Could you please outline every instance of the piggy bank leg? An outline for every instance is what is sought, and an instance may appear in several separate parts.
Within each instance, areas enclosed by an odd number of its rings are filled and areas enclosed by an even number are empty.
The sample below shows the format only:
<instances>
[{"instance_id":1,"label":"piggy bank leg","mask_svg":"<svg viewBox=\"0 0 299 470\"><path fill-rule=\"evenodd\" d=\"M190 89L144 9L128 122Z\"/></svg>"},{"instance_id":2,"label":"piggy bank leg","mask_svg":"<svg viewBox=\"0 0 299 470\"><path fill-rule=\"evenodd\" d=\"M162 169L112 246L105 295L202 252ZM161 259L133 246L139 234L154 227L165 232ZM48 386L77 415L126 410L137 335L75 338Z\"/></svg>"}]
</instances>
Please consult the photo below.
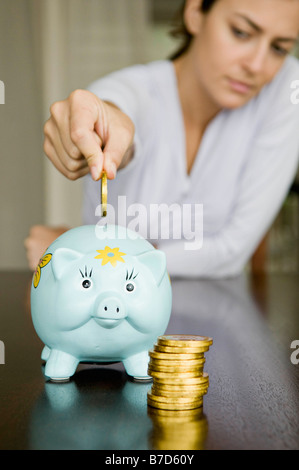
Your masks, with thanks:
<instances>
[{"instance_id":1,"label":"piggy bank leg","mask_svg":"<svg viewBox=\"0 0 299 470\"><path fill-rule=\"evenodd\" d=\"M123 361L124 366L127 373L136 380L145 381L150 381L153 379L147 374L149 360L148 351L143 351L135 355L129 357Z\"/></svg>"},{"instance_id":2,"label":"piggy bank leg","mask_svg":"<svg viewBox=\"0 0 299 470\"><path fill-rule=\"evenodd\" d=\"M49 357L46 363L45 371L45 375L53 381L64 381L69 379L74 374L79 363L79 360L75 357L67 353L58 350L52 349L50 353Z\"/></svg>"},{"instance_id":3,"label":"piggy bank leg","mask_svg":"<svg viewBox=\"0 0 299 470\"><path fill-rule=\"evenodd\" d=\"M50 355L51 351L51 349L47 346L46 345L43 349L42 353L41 354L41 358L43 361L47 361Z\"/></svg>"}]
</instances>

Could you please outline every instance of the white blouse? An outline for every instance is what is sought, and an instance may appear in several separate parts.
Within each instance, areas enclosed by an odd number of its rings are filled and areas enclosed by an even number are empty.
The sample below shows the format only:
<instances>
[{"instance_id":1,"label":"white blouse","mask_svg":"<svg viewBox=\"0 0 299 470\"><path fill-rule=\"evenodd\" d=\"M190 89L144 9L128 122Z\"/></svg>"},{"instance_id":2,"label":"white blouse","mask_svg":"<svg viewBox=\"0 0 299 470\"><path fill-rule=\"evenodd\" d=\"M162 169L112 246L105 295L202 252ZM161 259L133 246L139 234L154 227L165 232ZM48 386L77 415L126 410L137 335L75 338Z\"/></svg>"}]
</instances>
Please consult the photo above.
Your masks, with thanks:
<instances>
[{"instance_id":1,"label":"white blouse","mask_svg":"<svg viewBox=\"0 0 299 470\"><path fill-rule=\"evenodd\" d=\"M294 91L292 85L299 77L299 61L290 55L286 60L278 75L253 99L243 107L233 110L224 109L209 124L202 139L191 173L187 175L184 125L174 67L171 61L159 61L127 68L113 73L91 84L89 89L103 100L112 102L129 115L135 125L135 151L133 160L123 169L117 172L115 180L108 182L108 203L112 206L109 210L107 222L127 226L134 229L165 252L169 274L173 276L212 278L234 276L241 272L260 241L270 226L284 201L297 170L299 154L299 106L291 98ZM100 212L95 210L100 203L101 183L92 181L89 175L85 179L85 191L82 221L86 224L97 224L100 219Z\"/></svg>"}]
</instances>

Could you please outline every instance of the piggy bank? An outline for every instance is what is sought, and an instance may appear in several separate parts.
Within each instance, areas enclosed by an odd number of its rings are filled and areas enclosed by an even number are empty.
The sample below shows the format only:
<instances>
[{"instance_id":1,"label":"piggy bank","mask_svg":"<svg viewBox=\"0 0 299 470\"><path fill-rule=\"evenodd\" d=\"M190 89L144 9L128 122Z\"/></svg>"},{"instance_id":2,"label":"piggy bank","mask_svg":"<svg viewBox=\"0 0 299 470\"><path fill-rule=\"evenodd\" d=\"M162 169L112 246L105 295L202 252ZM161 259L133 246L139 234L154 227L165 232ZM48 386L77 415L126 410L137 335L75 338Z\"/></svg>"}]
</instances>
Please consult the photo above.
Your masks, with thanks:
<instances>
[{"instance_id":1,"label":"piggy bank","mask_svg":"<svg viewBox=\"0 0 299 470\"><path fill-rule=\"evenodd\" d=\"M33 324L38 335L45 345L42 354L42 360L46 361L45 375L53 381L67 380L75 373L79 362L122 362L128 375L138 380L150 380L147 373L148 361L148 350L151 349L157 337L166 331L171 312L172 296L170 280L166 268L166 259L164 253L156 249L147 241L136 233L124 227L111 225L99 226L91 225L72 229L62 235L49 246L39 263L33 276L31 292L31 311Z\"/></svg>"}]
</instances>

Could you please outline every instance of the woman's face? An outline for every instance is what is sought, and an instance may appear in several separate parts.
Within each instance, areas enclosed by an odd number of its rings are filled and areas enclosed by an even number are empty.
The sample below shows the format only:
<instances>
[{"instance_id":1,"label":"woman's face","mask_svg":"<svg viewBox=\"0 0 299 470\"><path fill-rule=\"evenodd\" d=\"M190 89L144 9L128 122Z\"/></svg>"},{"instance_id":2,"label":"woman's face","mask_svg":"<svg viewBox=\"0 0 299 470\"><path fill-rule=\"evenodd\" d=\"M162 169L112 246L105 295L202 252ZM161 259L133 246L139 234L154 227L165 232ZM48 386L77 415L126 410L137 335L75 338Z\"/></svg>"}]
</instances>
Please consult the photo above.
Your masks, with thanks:
<instances>
[{"instance_id":1,"label":"woman's face","mask_svg":"<svg viewBox=\"0 0 299 470\"><path fill-rule=\"evenodd\" d=\"M197 80L213 102L219 107L233 109L243 105L260 92L263 87L273 79L281 67L287 55L293 48L299 33L299 0L217 0L208 14L197 13L200 18L196 24L193 41L188 52Z\"/></svg>"}]
</instances>

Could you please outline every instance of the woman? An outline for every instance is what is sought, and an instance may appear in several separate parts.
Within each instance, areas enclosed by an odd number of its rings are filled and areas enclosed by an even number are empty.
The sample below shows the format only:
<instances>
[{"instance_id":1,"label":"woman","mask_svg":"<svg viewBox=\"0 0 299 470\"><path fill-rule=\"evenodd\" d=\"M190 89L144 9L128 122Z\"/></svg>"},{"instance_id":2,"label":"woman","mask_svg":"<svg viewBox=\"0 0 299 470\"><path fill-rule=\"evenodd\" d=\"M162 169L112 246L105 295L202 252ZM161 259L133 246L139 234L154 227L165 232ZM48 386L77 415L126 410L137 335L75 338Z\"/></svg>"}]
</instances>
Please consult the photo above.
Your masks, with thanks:
<instances>
[{"instance_id":1,"label":"woman","mask_svg":"<svg viewBox=\"0 0 299 470\"><path fill-rule=\"evenodd\" d=\"M119 208L119 195L126 195L126 208L138 202L145 208L144 227L150 230L152 222L146 218L153 204L203 205L203 246L196 250L188 250L183 239L164 240L158 237L153 241L166 253L169 275L216 277L231 276L240 273L274 219L286 196L297 169L299 153L299 107L291 103L292 84L299 76L299 62L289 55L299 35L299 0L186 0L183 11L183 45L172 61L161 61L129 68L113 74L92 84L89 91L76 90L67 100L53 104L51 116L45 126L45 152L59 171L72 180L88 174L85 184L84 223L97 223L96 208L99 201L99 184L95 182L105 170L109 179L109 201L118 212L118 220L124 217L123 209ZM38 237L31 235L27 241L28 252Z\"/></svg>"}]
</instances>

